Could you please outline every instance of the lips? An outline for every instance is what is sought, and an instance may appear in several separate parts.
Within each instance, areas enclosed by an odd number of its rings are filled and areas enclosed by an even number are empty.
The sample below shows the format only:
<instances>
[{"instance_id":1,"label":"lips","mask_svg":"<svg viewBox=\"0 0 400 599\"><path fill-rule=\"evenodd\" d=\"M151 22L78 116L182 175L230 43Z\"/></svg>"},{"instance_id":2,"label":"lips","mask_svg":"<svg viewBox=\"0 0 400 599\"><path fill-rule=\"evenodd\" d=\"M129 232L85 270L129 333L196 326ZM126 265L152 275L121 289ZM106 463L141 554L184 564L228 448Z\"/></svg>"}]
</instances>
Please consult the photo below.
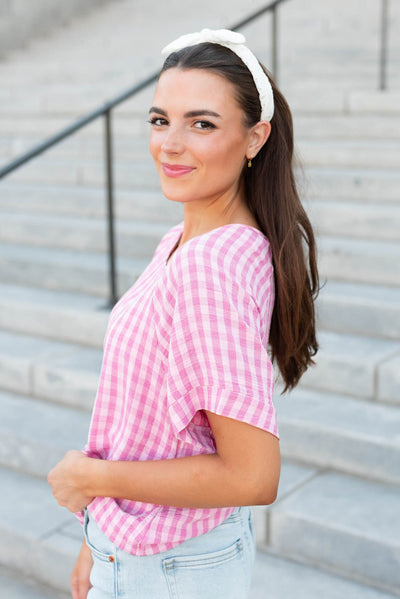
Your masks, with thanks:
<instances>
[{"instance_id":1,"label":"lips","mask_svg":"<svg viewBox=\"0 0 400 599\"><path fill-rule=\"evenodd\" d=\"M175 178L183 176L190 173L195 169L192 167L184 165L174 165L163 163L161 165L164 174L169 177Z\"/></svg>"}]
</instances>

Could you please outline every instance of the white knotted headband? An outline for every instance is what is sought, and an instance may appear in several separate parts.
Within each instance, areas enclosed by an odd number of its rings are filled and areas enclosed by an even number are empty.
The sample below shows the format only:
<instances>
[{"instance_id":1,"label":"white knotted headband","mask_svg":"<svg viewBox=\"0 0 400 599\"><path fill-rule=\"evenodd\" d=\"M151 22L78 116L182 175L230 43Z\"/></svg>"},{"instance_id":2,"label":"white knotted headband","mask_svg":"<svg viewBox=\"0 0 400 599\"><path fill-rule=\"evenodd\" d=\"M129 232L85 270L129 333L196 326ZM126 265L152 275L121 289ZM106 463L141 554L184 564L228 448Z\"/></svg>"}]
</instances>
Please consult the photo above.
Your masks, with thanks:
<instances>
[{"instance_id":1,"label":"white knotted headband","mask_svg":"<svg viewBox=\"0 0 400 599\"><path fill-rule=\"evenodd\" d=\"M264 72L254 54L244 45L246 40L242 34L225 29L217 30L203 29L202 31L195 33L183 35L163 48L162 55L167 56L184 48L206 42L218 44L228 48L236 54L243 62L247 67L251 73L259 95L261 106L261 120L270 121L274 113L274 103L272 87L268 78Z\"/></svg>"}]
</instances>

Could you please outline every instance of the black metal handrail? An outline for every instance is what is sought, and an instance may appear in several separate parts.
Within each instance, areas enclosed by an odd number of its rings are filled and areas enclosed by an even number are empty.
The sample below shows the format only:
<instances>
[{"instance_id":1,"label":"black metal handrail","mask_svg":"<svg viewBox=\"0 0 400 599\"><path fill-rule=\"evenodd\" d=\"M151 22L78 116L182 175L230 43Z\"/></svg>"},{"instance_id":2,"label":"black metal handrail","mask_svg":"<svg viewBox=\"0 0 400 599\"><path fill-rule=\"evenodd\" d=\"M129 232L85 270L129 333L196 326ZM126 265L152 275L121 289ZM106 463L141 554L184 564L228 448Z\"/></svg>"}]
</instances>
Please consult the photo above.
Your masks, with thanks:
<instances>
[{"instance_id":1,"label":"black metal handrail","mask_svg":"<svg viewBox=\"0 0 400 599\"><path fill-rule=\"evenodd\" d=\"M159 72L157 71L94 110L77 120L54 135L45 140L17 158L0 168L0 180L7 175L83 128L100 117L104 117L105 121L105 165L107 188L108 254L109 260L109 306L113 306L118 299L115 262L114 200L113 175L111 111L116 107L149 86L157 80ZM278 66L278 6L286 0L274 0L228 28L235 31L254 21L266 13L272 12L271 33L272 73L277 80ZM388 0L382 0L380 67L380 89L386 89L387 42L388 18Z\"/></svg>"},{"instance_id":2,"label":"black metal handrail","mask_svg":"<svg viewBox=\"0 0 400 599\"><path fill-rule=\"evenodd\" d=\"M112 142L111 111L116 107L156 81L159 75L159 70L137 84L131 87L93 111L75 121L56 134L48 138L11 162L0 168L0 179L9 174L39 155L51 148L100 117L105 117L105 164L107 188L107 203L109 282L109 297L108 306L112 307L118 299L116 264L114 217L114 198L113 175ZM237 30L254 21L267 12L273 11L271 44L272 48L272 55L273 73L276 74L277 64L277 7L285 0L275 0L232 26L227 27L232 30Z\"/></svg>"}]
</instances>

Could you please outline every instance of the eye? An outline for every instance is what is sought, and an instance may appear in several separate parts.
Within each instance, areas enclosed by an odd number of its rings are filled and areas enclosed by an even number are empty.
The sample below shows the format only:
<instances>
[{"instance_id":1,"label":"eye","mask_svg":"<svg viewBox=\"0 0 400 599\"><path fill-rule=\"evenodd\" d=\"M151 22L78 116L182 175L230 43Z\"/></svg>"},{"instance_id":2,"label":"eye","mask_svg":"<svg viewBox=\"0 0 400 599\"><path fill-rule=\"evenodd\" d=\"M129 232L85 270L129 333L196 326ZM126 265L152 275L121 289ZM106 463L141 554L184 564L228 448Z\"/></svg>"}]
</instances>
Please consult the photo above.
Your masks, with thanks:
<instances>
[{"instance_id":1,"label":"eye","mask_svg":"<svg viewBox=\"0 0 400 599\"><path fill-rule=\"evenodd\" d=\"M194 125L195 128L203 130L211 129L215 129L216 127L214 124L208 121L201 120L195 122Z\"/></svg>"},{"instance_id":2,"label":"eye","mask_svg":"<svg viewBox=\"0 0 400 599\"><path fill-rule=\"evenodd\" d=\"M148 122L153 126L160 127L168 124L168 122L165 118L159 117L152 117Z\"/></svg>"}]
</instances>

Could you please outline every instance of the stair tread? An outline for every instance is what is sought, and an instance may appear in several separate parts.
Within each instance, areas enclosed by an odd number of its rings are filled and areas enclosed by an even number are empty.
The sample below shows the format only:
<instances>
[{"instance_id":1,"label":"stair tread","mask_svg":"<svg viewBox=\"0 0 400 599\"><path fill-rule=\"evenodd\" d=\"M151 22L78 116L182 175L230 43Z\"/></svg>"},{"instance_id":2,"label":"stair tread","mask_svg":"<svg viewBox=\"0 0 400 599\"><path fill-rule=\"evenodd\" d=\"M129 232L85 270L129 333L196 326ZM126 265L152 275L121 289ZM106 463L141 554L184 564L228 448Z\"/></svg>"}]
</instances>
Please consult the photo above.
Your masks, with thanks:
<instances>
[{"instance_id":1,"label":"stair tread","mask_svg":"<svg viewBox=\"0 0 400 599\"><path fill-rule=\"evenodd\" d=\"M0 383L3 389L16 393L44 398L68 406L78 407L84 410L90 410L93 404L97 388L102 359L102 351L70 343L63 343L26 335L0 331Z\"/></svg>"},{"instance_id":2,"label":"stair tread","mask_svg":"<svg viewBox=\"0 0 400 599\"><path fill-rule=\"evenodd\" d=\"M95 270L103 270L106 266L106 261L107 257L102 253L88 252L81 252L67 249L53 248L50 253L48 248L32 247L28 247L18 244L0 243L0 256L7 258L15 258L36 260L39 262L46 262L54 264L65 263L73 265L80 265L84 264ZM128 269L134 266L136 270L139 269L144 270L148 264L148 260L123 257L119 256L116 261L123 267Z\"/></svg>"},{"instance_id":3,"label":"stair tread","mask_svg":"<svg viewBox=\"0 0 400 599\"><path fill-rule=\"evenodd\" d=\"M283 456L296 458L297 464L284 459L277 504L258 510L262 517L255 529L259 538L269 522L269 555L258 552L251 599L293 597L336 599L389 599L400 594L399 488L400 324L400 275L394 276L400 256L397 220L400 183L397 160L400 135L399 42L391 34L388 68L389 91L377 92L376 13L367 10L359 20L360 1L345 6L311 0L314 19L309 19L299 3L285 3L279 13L280 25L290 43L282 44L279 81L293 111L297 145L306 165L306 184L297 171L302 197L313 197L321 253L328 252L329 261L320 262L329 279L318 303L321 348L315 369L310 370L291 398L277 400ZM109 312L99 310L106 287L106 262L94 243L88 253L27 247L0 243L0 267L4 281L0 286L0 453L10 469L0 468L2 495L0 499L0 563L20 569L16 582L0 569L0 587L9 599L47 599L47 588L33 592L26 575L66 591L81 537L80 525L70 514L57 506L45 481L10 470L14 467L43 475L50 462L72 442L82 443L96 390L102 355L100 348ZM54 133L86 109L91 109L160 66L161 60L148 30L150 7L138 12L128 0L96 10L88 21L82 19L0 62L0 75L7 84L0 91L0 162ZM101 236L105 220L102 151L103 123L100 119L85 130L0 185L0 206L5 226L31 227L38 240L43 223L62 233L69 226ZM144 139L149 134L145 118L153 90L149 89L113 112L113 130L116 134L115 197L119 242L148 222L154 239L163 226L177 221L174 204L164 199ZM129 286L148 263L123 257L119 254L120 288ZM151 30L169 42L177 25L166 3ZM265 27L260 23L249 30L253 50L269 65L271 53L265 44ZM230 11L232 22L246 15L248 8L239 5ZM211 21L221 15L222 6L212 2L207 8ZM188 31L199 19L189 5L186 17ZM68 289L70 293L28 288L29 284ZM79 60L83 31L87 40L85 60ZM400 16L398 3L391 3L392 23ZM110 24L121 32L109 44ZM15 462L5 457L19 444L21 453L13 451ZM358 582L345 581L339 574L358 578ZM60 414L65 414L65 431L60 429ZM309 561L309 565L290 562L288 558ZM31 95L19 93L28 84ZM35 471L34 456L42 456ZM313 568L330 568L331 575ZM41 221L28 213L46 215ZM387 593L372 586L386 586ZM142 51L132 52L132 43ZM299 71L298 63L309 66Z\"/></svg>"},{"instance_id":4,"label":"stair tread","mask_svg":"<svg viewBox=\"0 0 400 599\"><path fill-rule=\"evenodd\" d=\"M347 580L303 564L297 563L268 553L258 552L256 558L252 590L250 599L265 599L267 593L271 599L293 598L300 599L315 599L319 597L326 599L366 599L393 599L398 596L375 589L366 587L362 584Z\"/></svg>"},{"instance_id":5,"label":"stair tread","mask_svg":"<svg viewBox=\"0 0 400 599\"><path fill-rule=\"evenodd\" d=\"M322 529L337 529L352 543L361 539L367 551L373 551L377 541L382 551L388 551L399 544L396 526L391 526L391 519L396 521L399 494L398 489L382 485L372 485L363 481L330 473L322 473L305 482L270 508L272 525L276 524L276 515L280 516L280 522L286 517L300 520L306 532L310 522ZM35 546L42 560L55 550L63 552L66 562L73 563L79 547L79 525L73 521L73 516L58 506L52 496L48 485L43 481L0 467L0 477L7 492L1 500L0 529L3 538L16 540L7 549L9 562L16 560L24 546ZM306 565L295 564L280 557L258 552L253 587L256 599L265 588L269 568L275 567L270 589L282 591L282 584L289 590L295 582L294 576L303 573L306 579L302 589L304 593L326 588L325 597L335 599L340 596L359 598L386 599L385 593L316 570ZM272 552L278 543L282 543L282 532L272 529ZM67 577L59 575L58 586L67 588ZM364 496L364 500L354 511L354 502L357 496ZM334 506L339 504L343 508L338 519ZM283 570L291 573L288 578L282 578ZM354 553L349 564L353 565L355 557ZM312 559L309 551L304 557ZM321 540L316 550L321 550ZM309 542L303 538L306 547ZM30 563L25 571L30 571ZM374 512L378 505L378 513ZM44 570L40 567L39 574Z\"/></svg>"},{"instance_id":6,"label":"stair tread","mask_svg":"<svg viewBox=\"0 0 400 599\"><path fill-rule=\"evenodd\" d=\"M397 516L400 497L400 487L391 485L374 483L334 472L322 472L299 489L274 506L272 511L270 537L272 547L293 556L299 550L304 559L319 562L333 568L339 569L348 575L361 579L368 583L375 583L390 589L398 588L400 580L400 522ZM378 561L376 555L381 556Z\"/></svg>"},{"instance_id":7,"label":"stair tread","mask_svg":"<svg viewBox=\"0 0 400 599\"><path fill-rule=\"evenodd\" d=\"M53 589L49 587L44 587L33 580L23 577L20 572L15 571L0 566L0 587L2 590L3 596L9 599L69 599L70 595L58 590Z\"/></svg>"},{"instance_id":8,"label":"stair tread","mask_svg":"<svg viewBox=\"0 0 400 599\"><path fill-rule=\"evenodd\" d=\"M351 387L343 389L347 395L312 389L320 384L319 379L308 389L303 387L294 391L287 399L276 397L279 424L283 432L282 447L284 455L338 468L382 480L400 481L400 438L397 432L400 428L400 413L397 406L365 402L348 396L354 391ZM82 423L81 428L74 427L82 432L87 425L86 415L71 409L90 410L96 393L102 355L101 350L87 349L71 344L63 344L22 335L0 332L0 382L14 393L35 395L59 402L71 419L77 418ZM322 342L328 349L330 362L338 361L330 377L337 378L337 371L346 365L354 379L375 379L376 373L387 367L381 357L400 359L400 343L395 343L328 333L324 333ZM14 394L0 394L3 399L4 423L12 423L24 405L27 412L31 405L33 414L48 409L48 415L44 414L43 423L48 416L50 422L60 413L61 407L55 405L38 403L25 397L13 410ZM33 417L27 423L27 435L31 434L30 446L34 447L35 427L30 428ZM305 429L310 434L301 442ZM53 438L51 425L48 438Z\"/></svg>"},{"instance_id":9,"label":"stair tread","mask_svg":"<svg viewBox=\"0 0 400 599\"><path fill-rule=\"evenodd\" d=\"M285 457L299 460L322 467L328 467L352 474L386 482L400 483L400 411L397 406L381 405L337 394L312 390L296 389L286 398L277 399L275 403L278 413L278 425L281 432L281 452Z\"/></svg>"},{"instance_id":10,"label":"stair tread","mask_svg":"<svg viewBox=\"0 0 400 599\"><path fill-rule=\"evenodd\" d=\"M31 398L14 395L0 391L0 461L3 465L32 475L45 477L51 469L63 456L70 449L81 449L86 442L89 423L89 415L83 412L62 406L47 404Z\"/></svg>"}]
</instances>

